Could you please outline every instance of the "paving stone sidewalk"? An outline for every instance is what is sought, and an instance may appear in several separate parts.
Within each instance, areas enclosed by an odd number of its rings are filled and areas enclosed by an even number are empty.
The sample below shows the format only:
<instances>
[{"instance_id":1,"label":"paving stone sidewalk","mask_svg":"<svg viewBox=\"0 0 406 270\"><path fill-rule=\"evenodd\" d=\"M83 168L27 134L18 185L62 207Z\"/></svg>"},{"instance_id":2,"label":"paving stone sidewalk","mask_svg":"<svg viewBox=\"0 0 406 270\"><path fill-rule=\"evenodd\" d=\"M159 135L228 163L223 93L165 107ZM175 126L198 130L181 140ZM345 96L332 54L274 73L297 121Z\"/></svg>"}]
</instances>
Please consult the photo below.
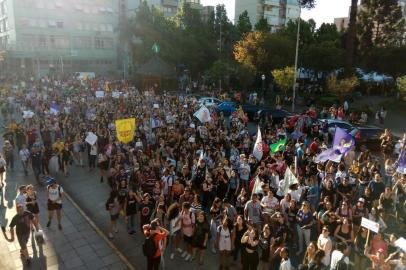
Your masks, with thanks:
<instances>
[{"instance_id":1,"label":"paving stone sidewalk","mask_svg":"<svg viewBox=\"0 0 406 270\"><path fill-rule=\"evenodd\" d=\"M29 252L33 259L31 266L26 266L20 258L20 249L17 240L12 243L6 241L1 233L0 238L0 269L4 270L27 269L95 269L99 270L104 269L117 269L119 270L128 269L121 259L102 237L96 233L96 232L69 200L65 199L63 204L62 217L62 222L63 230L59 231L57 227L56 215L50 228L46 228L47 217L46 208L46 188L36 185L40 210L40 224L44 227L43 229L46 239L46 244L41 247L37 246L31 236L29 242ZM6 185L1 192L0 221L2 224L9 223L16 212L14 200L17 194L17 189L20 184L35 184L32 175L25 176L19 167L13 172L7 173L6 180ZM9 237L9 228L7 225L7 232Z\"/></svg>"}]
</instances>

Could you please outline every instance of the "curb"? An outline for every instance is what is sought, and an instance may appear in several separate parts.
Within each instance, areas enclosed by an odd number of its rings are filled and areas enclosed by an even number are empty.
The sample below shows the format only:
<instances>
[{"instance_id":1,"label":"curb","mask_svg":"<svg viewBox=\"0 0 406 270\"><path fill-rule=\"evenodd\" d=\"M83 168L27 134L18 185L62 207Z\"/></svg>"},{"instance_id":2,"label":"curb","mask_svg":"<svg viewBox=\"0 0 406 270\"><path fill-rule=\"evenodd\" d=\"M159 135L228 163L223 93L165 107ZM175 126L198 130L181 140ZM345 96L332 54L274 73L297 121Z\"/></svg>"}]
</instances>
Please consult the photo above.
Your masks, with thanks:
<instances>
[{"instance_id":1,"label":"curb","mask_svg":"<svg viewBox=\"0 0 406 270\"><path fill-rule=\"evenodd\" d=\"M64 194L65 196L72 204L96 232L113 250L116 254L122 261L127 267L127 269L133 270L137 270L136 269L129 261L122 252L119 251L116 247L107 237L97 226L85 213L75 201L68 195L64 189Z\"/></svg>"}]
</instances>

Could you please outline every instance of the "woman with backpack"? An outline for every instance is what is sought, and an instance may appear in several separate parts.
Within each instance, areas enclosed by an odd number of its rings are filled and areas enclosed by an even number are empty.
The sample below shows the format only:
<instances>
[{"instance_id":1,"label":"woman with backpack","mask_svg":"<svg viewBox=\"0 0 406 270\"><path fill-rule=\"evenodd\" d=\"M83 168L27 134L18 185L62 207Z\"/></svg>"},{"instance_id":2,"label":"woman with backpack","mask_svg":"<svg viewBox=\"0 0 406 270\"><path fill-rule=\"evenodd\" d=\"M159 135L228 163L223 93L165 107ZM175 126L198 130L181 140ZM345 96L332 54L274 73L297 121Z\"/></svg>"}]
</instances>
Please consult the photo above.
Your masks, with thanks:
<instances>
[{"instance_id":1,"label":"woman with backpack","mask_svg":"<svg viewBox=\"0 0 406 270\"><path fill-rule=\"evenodd\" d=\"M230 258L231 250L233 249L232 244L233 243L232 238L233 234L232 233L232 223L229 219L225 218L224 218L222 222L222 224L217 227L217 234L216 241L219 252L219 263L220 265L219 269L225 270L229 270Z\"/></svg>"},{"instance_id":2,"label":"woman with backpack","mask_svg":"<svg viewBox=\"0 0 406 270\"><path fill-rule=\"evenodd\" d=\"M185 251L182 253L181 257L185 259L185 261L190 261L193 259L192 256L192 242L194 233L195 225L195 215L190 211L191 205L189 202L184 202L182 206L181 219L181 225L185 247Z\"/></svg>"}]
</instances>

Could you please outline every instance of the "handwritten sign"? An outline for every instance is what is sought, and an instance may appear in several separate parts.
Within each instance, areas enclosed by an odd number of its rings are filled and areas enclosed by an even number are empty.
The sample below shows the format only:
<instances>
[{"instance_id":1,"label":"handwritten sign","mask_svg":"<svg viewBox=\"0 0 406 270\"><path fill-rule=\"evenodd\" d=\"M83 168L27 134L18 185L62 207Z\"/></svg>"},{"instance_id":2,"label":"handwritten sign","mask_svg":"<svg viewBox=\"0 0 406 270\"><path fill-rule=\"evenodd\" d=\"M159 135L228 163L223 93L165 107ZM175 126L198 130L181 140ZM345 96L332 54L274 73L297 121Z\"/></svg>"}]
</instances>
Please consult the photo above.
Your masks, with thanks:
<instances>
[{"instance_id":1,"label":"handwritten sign","mask_svg":"<svg viewBox=\"0 0 406 270\"><path fill-rule=\"evenodd\" d=\"M403 252L406 252L406 239L402 237L401 237L395 241L395 245L400 248Z\"/></svg>"},{"instance_id":2,"label":"handwritten sign","mask_svg":"<svg viewBox=\"0 0 406 270\"><path fill-rule=\"evenodd\" d=\"M159 104L153 104L153 108L155 109L159 109Z\"/></svg>"},{"instance_id":3,"label":"handwritten sign","mask_svg":"<svg viewBox=\"0 0 406 270\"><path fill-rule=\"evenodd\" d=\"M93 134L95 133L89 132L85 140L85 141L91 145L94 145L96 143L97 139L97 135Z\"/></svg>"},{"instance_id":4,"label":"handwritten sign","mask_svg":"<svg viewBox=\"0 0 406 270\"><path fill-rule=\"evenodd\" d=\"M97 91L95 92L96 98L103 98L104 96L104 91Z\"/></svg>"},{"instance_id":5,"label":"handwritten sign","mask_svg":"<svg viewBox=\"0 0 406 270\"><path fill-rule=\"evenodd\" d=\"M120 96L120 92L116 91L113 91L112 94L112 98L114 98L118 99Z\"/></svg>"},{"instance_id":6,"label":"handwritten sign","mask_svg":"<svg viewBox=\"0 0 406 270\"><path fill-rule=\"evenodd\" d=\"M380 227L379 223L377 223L371 220L364 218L362 218L361 222L361 226L370 230L376 233L380 232L379 231L379 227Z\"/></svg>"}]
</instances>

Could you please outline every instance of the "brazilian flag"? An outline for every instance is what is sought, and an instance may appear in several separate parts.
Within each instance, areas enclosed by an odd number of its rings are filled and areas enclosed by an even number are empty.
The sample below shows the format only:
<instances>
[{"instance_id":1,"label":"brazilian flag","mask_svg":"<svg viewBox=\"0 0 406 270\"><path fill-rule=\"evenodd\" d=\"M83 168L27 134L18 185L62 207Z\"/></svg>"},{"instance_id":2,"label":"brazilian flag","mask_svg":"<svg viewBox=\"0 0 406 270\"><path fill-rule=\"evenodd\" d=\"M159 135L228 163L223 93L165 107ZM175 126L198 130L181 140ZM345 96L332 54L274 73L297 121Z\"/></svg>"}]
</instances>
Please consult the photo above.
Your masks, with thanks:
<instances>
[{"instance_id":1,"label":"brazilian flag","mask_svg":"<svg viewBox=\"0 0 406 270\"><path fill-rule=\"evenodd\" d=\"M276 143L270 145L269 147L271 152L274 153L281 151L283 151L286 143L287 143L287 139L285 138L281 140L280 140Z\"/></svg>"}]
</instances>

